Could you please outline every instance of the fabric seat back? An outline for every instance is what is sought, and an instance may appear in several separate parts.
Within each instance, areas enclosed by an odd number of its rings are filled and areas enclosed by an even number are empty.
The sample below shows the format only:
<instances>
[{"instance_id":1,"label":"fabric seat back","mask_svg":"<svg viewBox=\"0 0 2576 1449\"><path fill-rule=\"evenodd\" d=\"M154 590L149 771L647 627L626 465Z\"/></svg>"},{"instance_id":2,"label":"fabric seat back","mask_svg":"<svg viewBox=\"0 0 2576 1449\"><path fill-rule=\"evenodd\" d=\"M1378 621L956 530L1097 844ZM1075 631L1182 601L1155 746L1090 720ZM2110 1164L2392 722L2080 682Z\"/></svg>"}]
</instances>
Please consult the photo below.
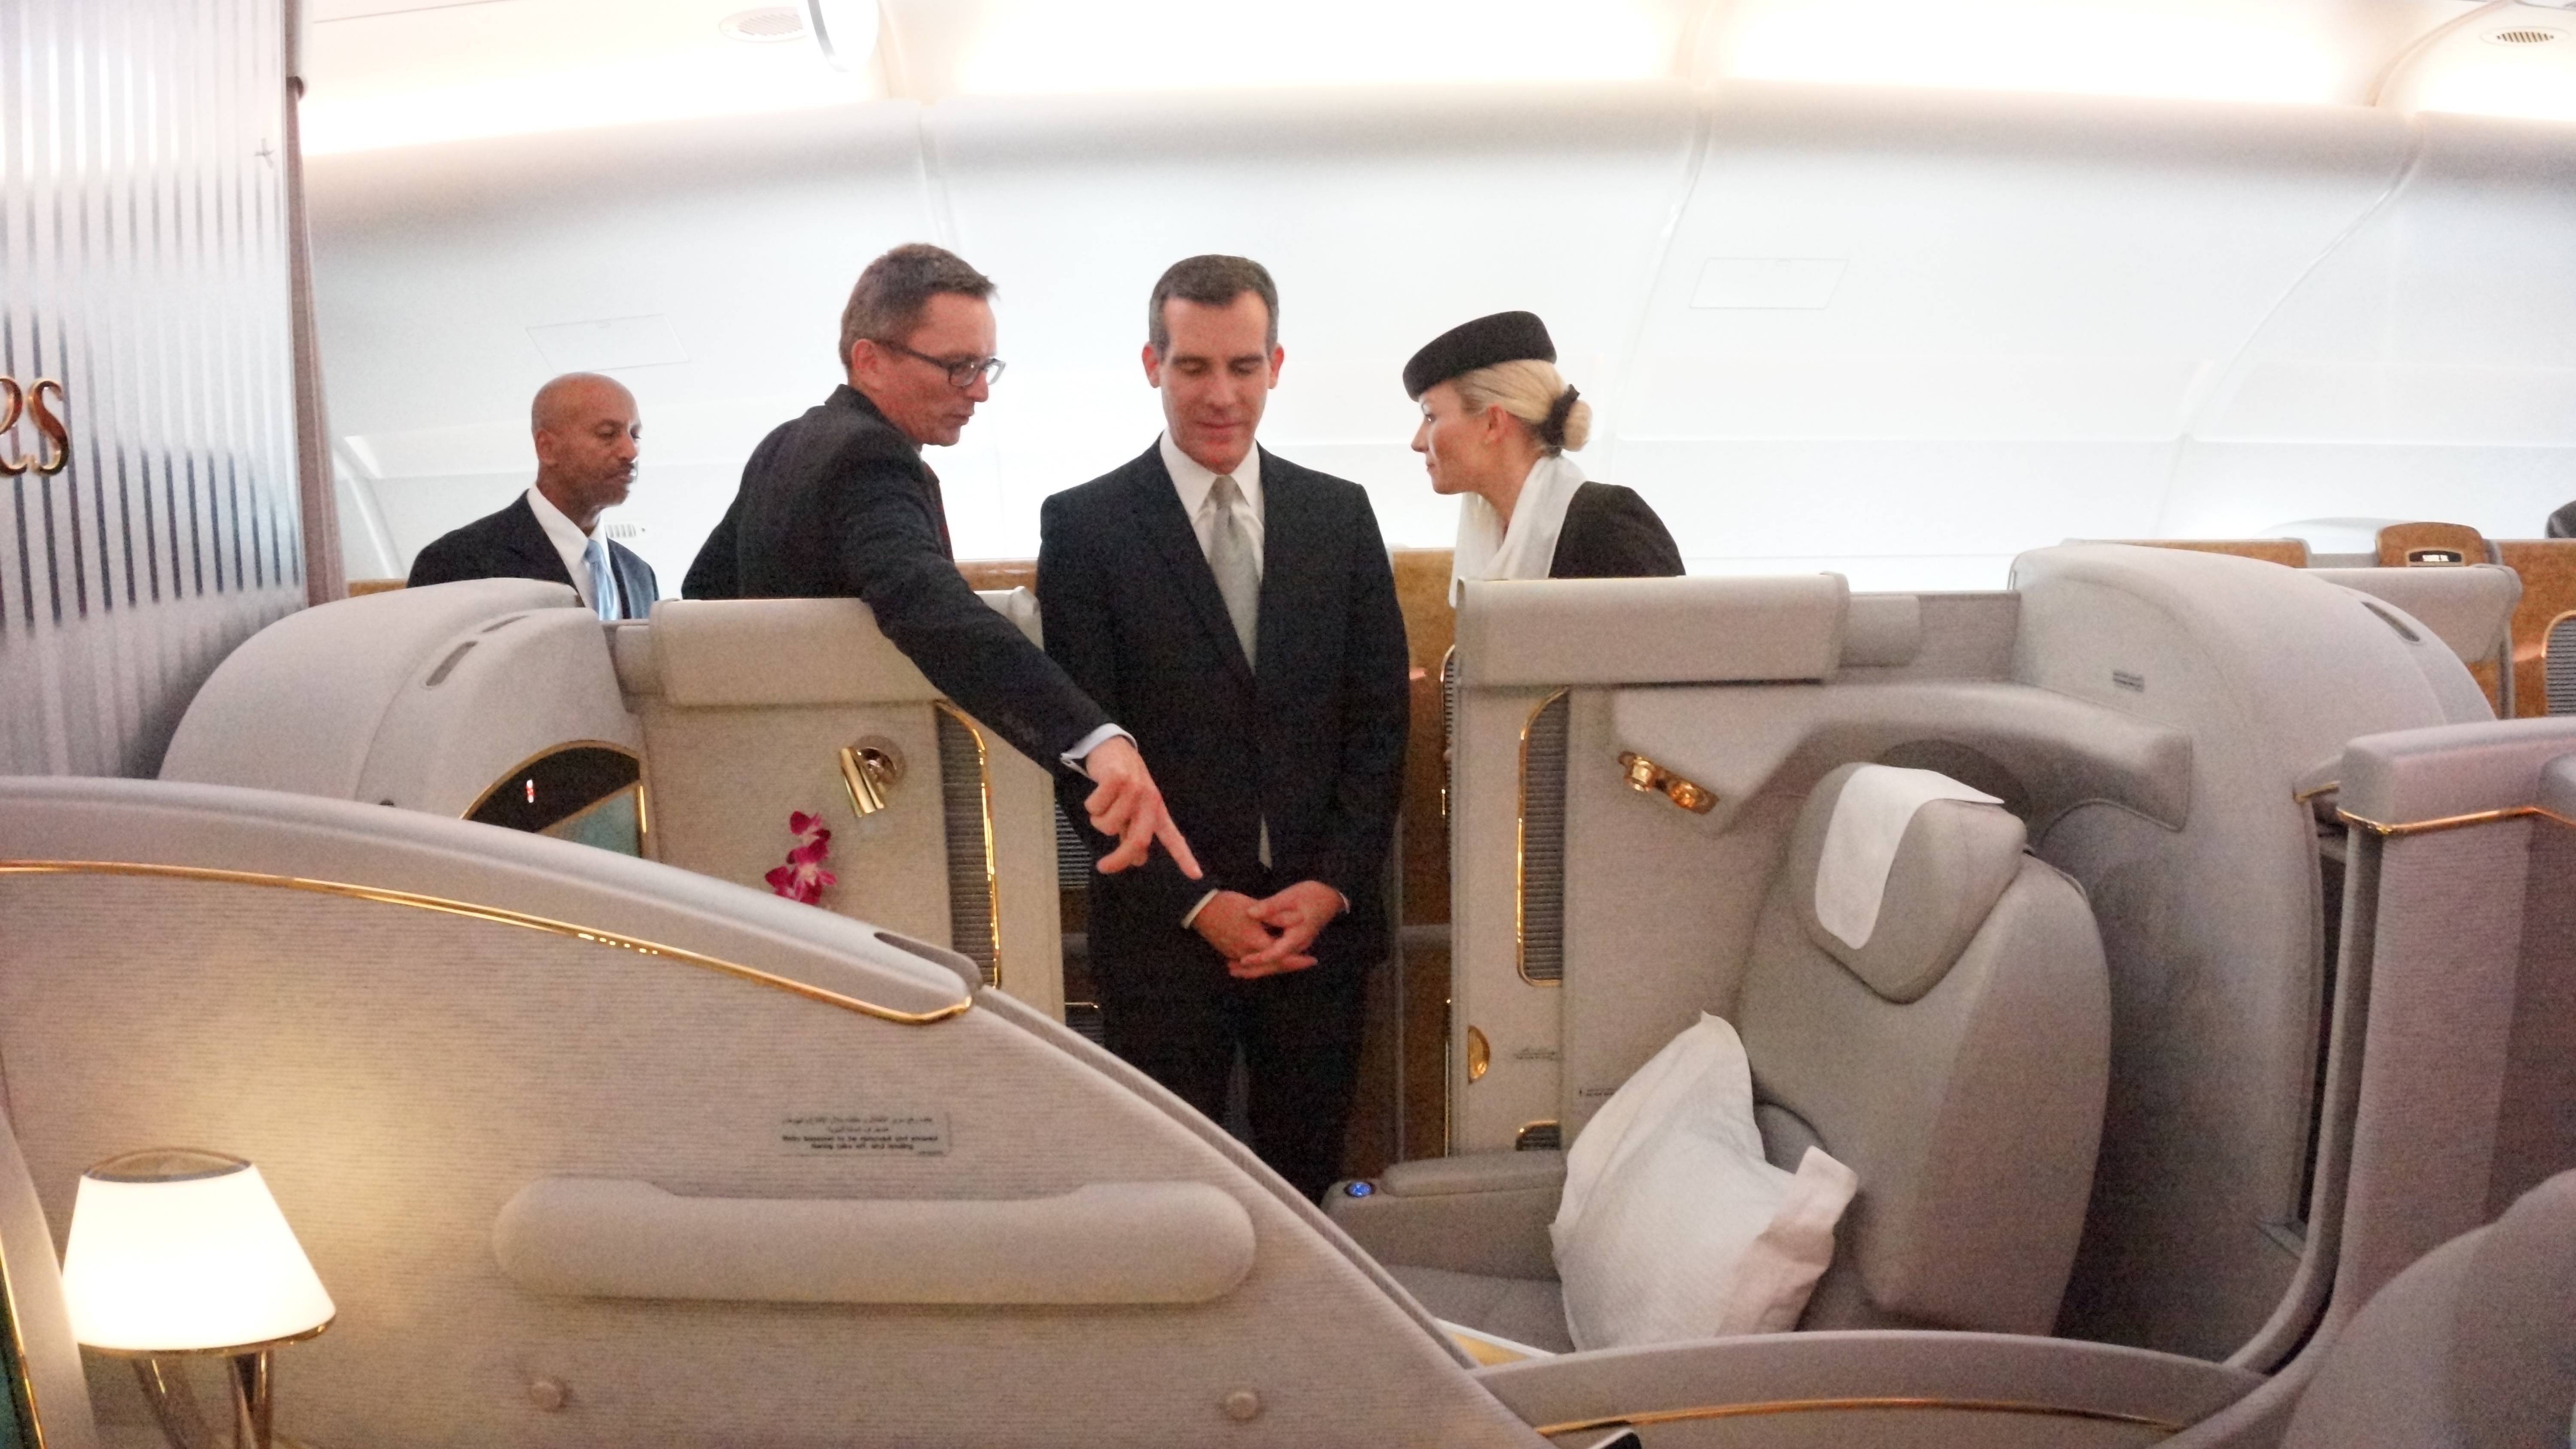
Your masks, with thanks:
<instances>
[{"instance_id":1,"label":"fabric seat back","mask_svg":"<svg viewBox=\"0 0 2576 1449\"><path fill-rule=\"evenodd\" d=\"M809 815L833 832L825 867L836 877L817 902L827 909L945 945L976 961L988 983L1053 1016L1063 1011L1056 815L1052 775L950 704L876 626L870 609L855 598L661 602L647 625L621 625L616 657L620 684L642 726L652 859L758 888L799 842L790 818ZM866 815L848 778L855 751L869 751L897 771ZM983 597L1035 640L1038 624L1032 595L1018 590Z\"/></svg>"},{"instance_id":2,"label":"fabric seat back","mask_svg":"<svg viewBox=\"0 0 2576 1449\"><path fill-rule=\"evenodd\" d=\"M1919 1326L2045 1334L2052 1329L2086 1215L2109 1069L2109 991L2099 934L2080 888L2024 851L2024 823L1995 804L1939 797L1876 824L1894 838L1873 927L1852 931L1847 910L1830 911L1857 945L1819 915L1819 876L1837 874L1835 832L1867 829L1873 822L1836 815L1856 777L1885 766L1851 764L1829 773L1805 802L1760 916L1737 1022L1752 1068L1767 1153L1791 1167L1808 1144L1820 1145L1858 1173L1859 1193L1844 1219L1834 1261L1800 1324L1806 1328Z\"/></svg>"},{"instance_id":3,"label":"fabric seat back","mask_svg":"<svg viewBox=\"0 0 2576 1449\"><path fill-rule=\"evenodd\" d=\"M2398 1275L2373 1296L2328 1352L2289 1425L2284 1449L2367 1443L2394 1449L2492 1449L2557 1443L2571 1435L2571 1410L2576 1410L2576 1172L2559 1174L2523 1196L2496 1223L2453 1239Z\"/></svg>"}]
</instances>

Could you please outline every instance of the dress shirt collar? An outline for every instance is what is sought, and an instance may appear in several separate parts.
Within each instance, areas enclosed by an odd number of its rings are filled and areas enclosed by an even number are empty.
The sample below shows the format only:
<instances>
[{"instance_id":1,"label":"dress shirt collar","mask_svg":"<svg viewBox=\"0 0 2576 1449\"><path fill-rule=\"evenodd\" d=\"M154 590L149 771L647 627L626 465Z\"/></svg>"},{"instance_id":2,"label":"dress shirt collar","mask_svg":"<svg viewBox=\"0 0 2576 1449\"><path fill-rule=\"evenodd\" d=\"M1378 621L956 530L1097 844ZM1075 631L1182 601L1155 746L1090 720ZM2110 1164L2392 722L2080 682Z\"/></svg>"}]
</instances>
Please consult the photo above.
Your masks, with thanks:
<instances>
[{"instance_id":1,"label":"dress shirt collar","mask_svg":"<svg viewBox=\"0 0 2576 1449\"><path fill-rule=\"evenodd\" d=\"M531 485L525 496L531 510L562 561L585 606L596 607L591 576L584 556L590 538L537 488Z\"/></svg>"},{"instance_id":2,"label":"dress shirt collar","mask_svg":"<svg viewBox=\"0 0 2576 1449\"><path fill-rule=\"evenodd\" d=\"M1159 440L1160 455L1172 479L1182 505L1194 528L1200 527L1203 508L1217 475L1182 451L1166 431ZM1255 444L1232 475L1243 495L1256 536L1264 515L1260 470L1260 450Z\"/></svg>"}]
</instances>

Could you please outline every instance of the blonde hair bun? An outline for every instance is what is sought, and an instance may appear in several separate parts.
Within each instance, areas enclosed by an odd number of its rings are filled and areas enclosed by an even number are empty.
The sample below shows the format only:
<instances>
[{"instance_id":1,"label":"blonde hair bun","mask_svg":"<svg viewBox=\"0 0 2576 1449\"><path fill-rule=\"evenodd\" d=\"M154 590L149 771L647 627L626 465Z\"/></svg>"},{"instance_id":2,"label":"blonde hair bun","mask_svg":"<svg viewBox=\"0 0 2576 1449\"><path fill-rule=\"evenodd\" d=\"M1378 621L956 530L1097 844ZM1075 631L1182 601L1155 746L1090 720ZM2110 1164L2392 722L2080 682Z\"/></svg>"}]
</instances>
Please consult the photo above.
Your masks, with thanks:
<instances>
[{"instance_id":1,"label":"blonde hair bun","mask_svg":"<svg viewBox=\"0 0 2576 1449\"><path fill-rule=\"evenodd\" d=\"M1498 406L1532 431L1549 454L1582 449L1588 439L1592 418L1592 405L1581 400L1578 391L1567 383L1553 363L1532 359L1520 359L1473 370L1452 380L1466 409L1472 413Z\"/></svg>"}]
</instances>

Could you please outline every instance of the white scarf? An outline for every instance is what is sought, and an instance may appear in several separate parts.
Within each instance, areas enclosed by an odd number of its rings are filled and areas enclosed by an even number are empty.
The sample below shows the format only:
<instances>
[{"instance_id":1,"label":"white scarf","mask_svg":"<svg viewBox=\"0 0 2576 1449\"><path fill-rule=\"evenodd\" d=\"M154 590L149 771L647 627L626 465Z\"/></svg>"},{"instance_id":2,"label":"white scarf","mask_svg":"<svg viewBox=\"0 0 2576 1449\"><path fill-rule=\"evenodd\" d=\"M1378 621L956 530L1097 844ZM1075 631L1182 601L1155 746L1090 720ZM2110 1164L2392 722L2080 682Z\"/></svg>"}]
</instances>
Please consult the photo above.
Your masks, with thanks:
<instances>
[{"instance_id":1,"label":"white scarf","mask_svg":"<svg viewBox=\"0 0 2576 1449\"><path fill-rule=\"evenodd\" d=\"M1450 594L1453 607L1460 599L1462 582L1473 580L1547 578L1568 507L1577 488L1585 481L1582 468L1561 453L1540 456L1523 482L1506 529L1499 514L1481 494L1471 493L1462 496Z\"/></svg>"}]
</instances>

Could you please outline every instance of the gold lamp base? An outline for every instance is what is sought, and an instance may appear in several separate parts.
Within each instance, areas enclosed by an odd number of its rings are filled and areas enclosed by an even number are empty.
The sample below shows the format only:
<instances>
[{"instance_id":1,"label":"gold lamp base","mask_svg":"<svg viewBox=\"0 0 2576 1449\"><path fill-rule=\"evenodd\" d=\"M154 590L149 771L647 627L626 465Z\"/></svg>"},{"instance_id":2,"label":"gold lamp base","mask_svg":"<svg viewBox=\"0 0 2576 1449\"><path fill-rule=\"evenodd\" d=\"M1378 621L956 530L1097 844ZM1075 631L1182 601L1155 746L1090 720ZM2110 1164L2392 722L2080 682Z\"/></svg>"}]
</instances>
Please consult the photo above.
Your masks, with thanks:
<instances>
[{"instance_id":1,"label":"gold lamp base","mask_svg":"<svg viewBox=\"0 0 2576 1449\"><path fill-rule=\"evenodd\" d=\"M171 1449L222 1449L222 1443L208 1425L185 1375L174 1371L170 1359L147 1356L134 1358L135 1376ZM231 1402L231 1449L274 1449L272 1352L265 1348L228 1356L225 1367Z\"/></svg>"}]
</instances>

